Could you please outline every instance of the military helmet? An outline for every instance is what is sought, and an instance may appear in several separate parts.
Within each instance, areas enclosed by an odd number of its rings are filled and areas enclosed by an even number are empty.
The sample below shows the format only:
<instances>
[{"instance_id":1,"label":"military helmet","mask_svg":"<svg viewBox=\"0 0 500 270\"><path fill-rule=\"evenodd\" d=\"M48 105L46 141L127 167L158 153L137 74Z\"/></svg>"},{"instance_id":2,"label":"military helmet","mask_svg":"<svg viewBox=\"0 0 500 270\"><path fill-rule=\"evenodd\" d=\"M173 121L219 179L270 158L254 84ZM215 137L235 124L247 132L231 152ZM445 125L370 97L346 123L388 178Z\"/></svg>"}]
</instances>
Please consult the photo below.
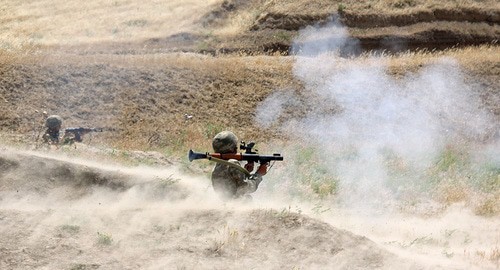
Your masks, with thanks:
<instances>
[{"instance_id":1,"label":"military helmet","mask_svg":"<svg viewBox=\"0 0 500 270\"><path fill-rule=\"evenodd\" d=\"M52 129L56 128L60 128L62 124L62 119L60 116L56 115L50 115L46 120L45 126L48 128L52 128Z\"/></svg>"},{"instance_id":2,"label":"military helmet","mask_svg":"<svg viewBox=\"0 0 500 270\"><path fill-rule=\"evenodd\" d=\"M213 138L212 144L214 151L218 153L233 153L237 150L238 144L238 139L235 134L229 131L223 131L219 133Z\"/></svg>"}]
</instances>

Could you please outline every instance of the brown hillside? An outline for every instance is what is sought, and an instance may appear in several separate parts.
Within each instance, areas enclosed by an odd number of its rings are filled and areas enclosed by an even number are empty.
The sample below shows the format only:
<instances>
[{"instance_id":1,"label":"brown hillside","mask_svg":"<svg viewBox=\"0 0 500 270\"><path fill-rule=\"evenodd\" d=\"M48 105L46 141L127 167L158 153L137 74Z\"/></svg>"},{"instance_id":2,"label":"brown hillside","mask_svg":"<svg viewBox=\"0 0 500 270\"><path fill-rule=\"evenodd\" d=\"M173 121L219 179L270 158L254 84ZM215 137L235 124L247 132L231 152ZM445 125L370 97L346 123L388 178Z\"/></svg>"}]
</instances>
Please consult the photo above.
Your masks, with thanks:
<instances>
[{"instance_id":1,"label":"brown hillside","mask_svg":"<svg viewBox=\"0 0 500 270\"><path fill-rule=\"evenodd\" d=\"M108 137L126 147L173 147L184 144L188 138L201 141L209 139L218 129L229 128L237 130L243 138L253 137L262 140L281 135L271 128L263 131L254 118L256 105L273 91L295 92L302 98L302 103L289 108L286 115L290 118L299 118L319 101L304 92L301 82L294 78L291 72L293 62L292 58L264 57L226 57L218 58L188 55L129 56L125 58L118 56L50 56L13 62L0 68L3 102L0 126L4 132L18 132L31 136L39 131L43 120L42 111L59 114L66 120L65 127L78 126L114 127L118 131L114 134L104 133L100 138ZM498 64L495 54L486 54L473 60L466 54L462 55L470 74L467 81L476 86L482 97L485 107L499 117ZM395 75L406 73L400 66L394 69ZM411 65L403 68L418 68L418 61ZM185 114L195 116L189 120L185 119Z\"/></svg>"},{"instance_id":2,"label":"brown hillside","mask_svg":"<svg viewBox=\"0 0 500 270\"><path fill-rule=\"evenodd\" d=\"M298 31L312 25L323 25L332 21L336 21L348 27L352 36L360 40L361 47L365 50L380 50L392 52L421 49L431 50L452 47L495 43L500 35L500 6L496 1L477 3L464 1L460 3L442 2L438 4L426 1L378 1L370 4L364 4L357 1L340 1L332 3L331 1L279 2L257 0L251 1L238 1L224 1L219 5L214 5L213 10L206 13L198 22L200 28L195 31L178 33L168 36L161 36L137 42L78 45L60 49L83 53L93 53L112 52L122 54L156 52L189 51L208 53L232 53L239 52L255 54L266 54L279 52L285 54L290 52L292 42Z\"/></svg>"}]
</instances>

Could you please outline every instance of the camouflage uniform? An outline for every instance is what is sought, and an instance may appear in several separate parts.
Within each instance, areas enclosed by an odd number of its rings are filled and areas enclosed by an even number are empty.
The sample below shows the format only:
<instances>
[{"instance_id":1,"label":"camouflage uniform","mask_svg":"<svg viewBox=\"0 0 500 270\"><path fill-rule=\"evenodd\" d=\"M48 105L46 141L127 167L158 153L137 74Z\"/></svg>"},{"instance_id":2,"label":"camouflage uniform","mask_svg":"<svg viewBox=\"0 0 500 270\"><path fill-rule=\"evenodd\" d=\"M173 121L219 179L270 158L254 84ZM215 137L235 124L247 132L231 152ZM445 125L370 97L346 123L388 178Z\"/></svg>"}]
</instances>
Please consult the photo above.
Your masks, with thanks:
<instances>
[{"instance_id":1,"label":"camouflage uniform","mask_svg":"<svg viewBox=\"0 0 500 270\"><path fill-rule=\"evenodd\" d=\"M59 144L59 139L60 131L62 124L62 119L60 116L56 115L51 115L46 119L45 126L47 129L44 134L43 137L45 143L55 144Z\"/></svg>"},{"instance_id":2,"label":"camouflage uniform","mask_svg":"<svg viewBox=\"0 0 500 270\"><path fill-rule=\"evenodd\" d=\"M259 185L262 180L262 176L254 174L247 178L245 174L239 170L230 166L218 163L217 163L212 173L212 184L214 189L222 198L227 199L231 199L244 197L248 197L248 194L256 191ZM231 162L240 165L239 161L233 160L228 160Z\"/></svg>"},{"instance_id":3,"label":"camouflage uniform","mask_svg":"<svg viewBox=\"0 0 500 270\"><path fill-rule=\"evenodd\" d=\"M249 193L253 193L257 190L258 186L262 180L262 176L253 173L248 179L245 174L236 168L228 165L217 163L212 173L212 184L214 191L220 195L224 199L246 198L250 197ZM238 139L232 132L227 131L223 131L214 137L213 144L214 151L218 153L237 153ZM230 162L241 166L237 160L228 160Z\"/></svg>"}]
</instances>

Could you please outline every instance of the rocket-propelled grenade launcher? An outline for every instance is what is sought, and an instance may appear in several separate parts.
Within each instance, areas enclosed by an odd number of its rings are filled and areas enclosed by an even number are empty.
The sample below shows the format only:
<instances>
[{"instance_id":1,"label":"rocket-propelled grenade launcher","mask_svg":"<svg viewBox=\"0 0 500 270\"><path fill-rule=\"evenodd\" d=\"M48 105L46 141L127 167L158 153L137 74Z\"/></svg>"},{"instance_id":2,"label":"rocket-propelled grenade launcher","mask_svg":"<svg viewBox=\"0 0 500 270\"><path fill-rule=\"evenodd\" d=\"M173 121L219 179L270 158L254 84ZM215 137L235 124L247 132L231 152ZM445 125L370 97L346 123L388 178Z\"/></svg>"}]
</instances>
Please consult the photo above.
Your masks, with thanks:
<instances>
[{"instance_id":1,"label":"rocket-propelled grenade launcher","mask_svg":"<svg viewBox=\"0 0 500 270\"><path fill-rule=\"evenodd\" d=\"M189 162L198 159L208 159L215 158L225 160L234 159L240 161L252 161L260 163L266 163L272 161L283 161L283 155L276 153L272 155L247 154L245 153L226 154L216 153L198 153L191 150L189 152Z\"/></svg>"},{"instance_id":2,"label":"rocket-propelled grenade launcher","mask_svg":"<svg viewBox=\"0 0 500 270\"><path fill-rule=\"evenodd\" d=\"M246 151L242 153L223 153L225 154L219 153L199 153L189 150L188 157L190 162L197 159L206 159L216 161L216 159L222 160L226 160L233 159L240 161L251 161L261 163L261 164L268 163L271 161L283 161L283 157L280 153L275 153L271 155L259 155L256 151L252 151L252 147L256 144L252 142L247 144L241 141L240 149Z\"/></svg>"}]
</instances>

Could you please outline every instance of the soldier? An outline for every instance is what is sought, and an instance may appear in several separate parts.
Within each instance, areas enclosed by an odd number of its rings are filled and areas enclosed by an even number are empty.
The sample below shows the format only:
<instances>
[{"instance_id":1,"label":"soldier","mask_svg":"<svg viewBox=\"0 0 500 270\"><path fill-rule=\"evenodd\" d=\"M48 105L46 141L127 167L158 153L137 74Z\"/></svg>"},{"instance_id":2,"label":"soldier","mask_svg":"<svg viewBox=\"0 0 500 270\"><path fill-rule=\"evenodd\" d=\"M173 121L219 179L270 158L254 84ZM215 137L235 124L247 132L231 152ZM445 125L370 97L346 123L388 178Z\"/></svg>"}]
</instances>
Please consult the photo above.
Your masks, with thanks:
<instances>
[{"instance_id":1,"label":"soldier","mask_svg":"<svg viewBox=\"0 0 500 270\"><path fill-rule=\"evenodd\" d=\"M52 115L48 117L47 118L45 122L45 127L47 128L43 137L45 143L54 144L58 144L59 142L60 131L62 124L62 119L60 116L56 115Z\"/></svg>"},{"instance_id":2,"label":"soldier","mask_svg":"<svg viewBox=\"0 0 500 270\"><path fill-rule=\"evenodd\" d=\"M228 165L217 163L212 173L212 184L215 191L217 193L224 199L251 198L249 194L255 192L267 171L268 164L264 163L260 165L256 172L247 178L247 175L237 168ZM212 145L215 152L223 154L226 153L237 153L239 142L235 134L229 131L224 131L217 134L213 139ZM254 168L254 162L249 162L244 167L250 174ZM231 159L228 161L238 166L241 166L237 160Z\"/></svg>"}]
</instances>

